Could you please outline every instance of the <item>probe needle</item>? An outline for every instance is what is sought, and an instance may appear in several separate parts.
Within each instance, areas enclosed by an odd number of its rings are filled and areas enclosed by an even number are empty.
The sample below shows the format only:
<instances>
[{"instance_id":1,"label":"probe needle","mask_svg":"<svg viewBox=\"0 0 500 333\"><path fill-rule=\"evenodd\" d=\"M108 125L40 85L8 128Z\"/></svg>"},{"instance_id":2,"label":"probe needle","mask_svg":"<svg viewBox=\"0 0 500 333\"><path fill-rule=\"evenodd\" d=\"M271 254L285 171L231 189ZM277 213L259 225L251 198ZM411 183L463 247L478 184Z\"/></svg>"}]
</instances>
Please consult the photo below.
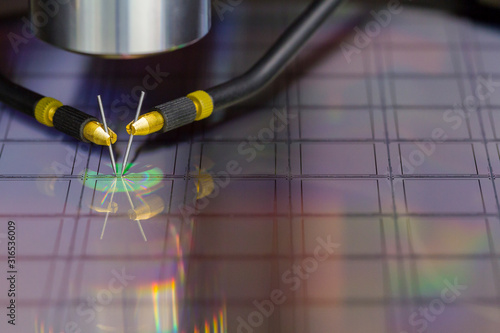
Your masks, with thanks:
<instances>
[{"instance_id":1,"label":"probe needle","mask_svg":"<svg viewBox=\"0 0 500 333\"><path fill-rule=\"evenodd\" d=\"M121 176L123 176L129 156L134 135L130 133L130 135L125 155L123 161L122 165ZM141 94L136 114L134 121L134 123L137 122L140 114L145 93L146 92L142 91Z\"/></svg>"},{"instance_id":2,"label":"probe needle","mask_svg":"<svg viewBox=\"0 0 500 333\"><path fill-rule=\"evenodd\" d=\"M99 105L101 116L103 123L104 128L106 133L109 134L109 130L107 124L103 106L102 102L101 97L99 94L97 97ZM117 173L116 164L113 151L112 144L112 143L107 147L109 147L110 157L112 165L113 170L116 176Z\"/></svg>"}]
</instances>

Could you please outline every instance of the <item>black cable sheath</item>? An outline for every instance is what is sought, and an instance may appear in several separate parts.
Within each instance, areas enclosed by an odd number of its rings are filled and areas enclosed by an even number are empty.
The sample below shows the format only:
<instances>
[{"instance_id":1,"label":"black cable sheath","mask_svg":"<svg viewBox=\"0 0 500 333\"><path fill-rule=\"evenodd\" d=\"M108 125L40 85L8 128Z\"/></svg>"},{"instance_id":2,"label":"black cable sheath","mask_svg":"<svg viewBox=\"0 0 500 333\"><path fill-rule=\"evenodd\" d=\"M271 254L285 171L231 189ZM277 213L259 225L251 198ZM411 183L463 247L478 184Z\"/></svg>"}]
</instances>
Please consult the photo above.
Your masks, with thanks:
<instances>
[{"instance_id":1,"label":"black cable sheath","mask_svg":"<svg viewBox=\"0 0 500 333\"><path fill-rule=\"evenodd\" d=\"M300 50L308 40L314 33L334 11L342 2L342 0L315 0L292 24L281 36L278 40L272 47L251 69L241 76L222 84L206 90L206 91L212 98L215 110L222 109L240 102L254 95L279 75L286 66Z\"/></svg>"},{"instance_id":2,"label":"black cable sheath","mask_svg":"<svg viewBox=\"0 0 500 333\"><path fill-rule=\"evenodd\" d=\"M44 96L41 95L23 87L14 83L6 78L0 74L0 101L30 116L34 117L34 110L36 105Z\"/></svg>"}]
</instances>

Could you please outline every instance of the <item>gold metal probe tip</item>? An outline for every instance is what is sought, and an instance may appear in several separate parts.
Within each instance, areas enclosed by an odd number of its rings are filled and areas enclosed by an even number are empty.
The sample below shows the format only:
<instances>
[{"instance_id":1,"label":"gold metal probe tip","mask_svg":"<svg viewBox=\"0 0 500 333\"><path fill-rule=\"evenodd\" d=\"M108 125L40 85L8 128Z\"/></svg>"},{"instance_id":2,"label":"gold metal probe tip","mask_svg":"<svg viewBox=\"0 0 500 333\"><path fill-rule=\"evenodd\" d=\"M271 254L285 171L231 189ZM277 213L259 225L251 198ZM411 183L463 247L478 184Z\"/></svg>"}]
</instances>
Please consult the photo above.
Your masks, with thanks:
<instances>
[{"instance_id":1,"label":"gold metal probe tip","mask_svg":"<svg viewBox=\"0 0 500 333\"><path fill-rule=\"evenodd\" d=\"M95 121L92 121L85 125L83 132L84 137L89 141L98 145L109 146L117 141L117 135L108 127L109 135L105 130L102 124Z\"/></svg>"},{"instance_id":2,"label":"gold metal probe tip","mask_svg":"<svg viewBox=\"0 0 500 333\"><path fill-rule=\"evenodd\" d=\"M157 111L153 111L143 115L138 118L138 120L127 125L126 129L129 135L135 135L142 136L154 133L160 131L164 126L164 119L162 115Z\"/></svg>"}]
</instances>

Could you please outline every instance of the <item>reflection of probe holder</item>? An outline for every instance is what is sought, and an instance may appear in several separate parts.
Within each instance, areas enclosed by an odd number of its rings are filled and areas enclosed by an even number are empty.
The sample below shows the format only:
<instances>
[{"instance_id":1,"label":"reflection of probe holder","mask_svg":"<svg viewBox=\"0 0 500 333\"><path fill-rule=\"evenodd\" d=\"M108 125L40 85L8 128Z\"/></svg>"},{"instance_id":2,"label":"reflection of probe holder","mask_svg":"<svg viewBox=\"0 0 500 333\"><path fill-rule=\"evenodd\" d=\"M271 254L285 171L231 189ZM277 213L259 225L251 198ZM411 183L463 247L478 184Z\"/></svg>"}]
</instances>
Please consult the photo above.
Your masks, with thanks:
<instances>
[{"instance_id":1,"label":"reflection of probe holder","mask_svg":"<svg viewBox=\"0 0 500 333\"><path fill-rule=\"evenodd\" d=\"M153 195L146 196L144 197L138 196L142 203L141 205L129 210L128 215L131 220L147 220L152 218L158 215L163 212L164 208L165 208L163 199L157 195Z\"/></svg>"}]
</instances>

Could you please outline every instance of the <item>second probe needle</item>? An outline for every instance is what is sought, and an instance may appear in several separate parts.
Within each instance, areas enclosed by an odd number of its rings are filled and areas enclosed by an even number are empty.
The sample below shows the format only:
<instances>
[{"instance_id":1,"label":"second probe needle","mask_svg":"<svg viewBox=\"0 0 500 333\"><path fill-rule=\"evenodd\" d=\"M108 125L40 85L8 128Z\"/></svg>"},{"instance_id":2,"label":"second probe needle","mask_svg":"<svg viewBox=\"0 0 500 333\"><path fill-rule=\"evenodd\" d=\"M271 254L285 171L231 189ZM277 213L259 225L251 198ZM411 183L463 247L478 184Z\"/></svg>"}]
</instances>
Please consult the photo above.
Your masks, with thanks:
<instances>
[{"instance_id":1,"label":"second probe needle","mask_svg":"<svg viewBox=\"0 0 500 333\"><path fill-rule=\"evenodd\" d=\"M101 97L99 94L97 97L101 115L102 120L104 128L106 133L109 134L109 130L107 124L103 106L102 102ZM112 143L108 146L109 148L110 156L113 170L116 175L117 173L116 164L113 151L112 144Z\"/></svg>"},{"instance_id":2,"label":"second probe needle","mask_svg":"<svg viewBox=\"0 0 500 333\"><path fill-rule=\"evenodd\" d=\"M122 165L121 176L124 174L128 160L134 135L130 133L130 135L125 155L123 161ZM134 124L138 119L140 114L145 93L146 92L142 91L141 94L136 114L134 121Z\"/></svg>"}]
</instances>

